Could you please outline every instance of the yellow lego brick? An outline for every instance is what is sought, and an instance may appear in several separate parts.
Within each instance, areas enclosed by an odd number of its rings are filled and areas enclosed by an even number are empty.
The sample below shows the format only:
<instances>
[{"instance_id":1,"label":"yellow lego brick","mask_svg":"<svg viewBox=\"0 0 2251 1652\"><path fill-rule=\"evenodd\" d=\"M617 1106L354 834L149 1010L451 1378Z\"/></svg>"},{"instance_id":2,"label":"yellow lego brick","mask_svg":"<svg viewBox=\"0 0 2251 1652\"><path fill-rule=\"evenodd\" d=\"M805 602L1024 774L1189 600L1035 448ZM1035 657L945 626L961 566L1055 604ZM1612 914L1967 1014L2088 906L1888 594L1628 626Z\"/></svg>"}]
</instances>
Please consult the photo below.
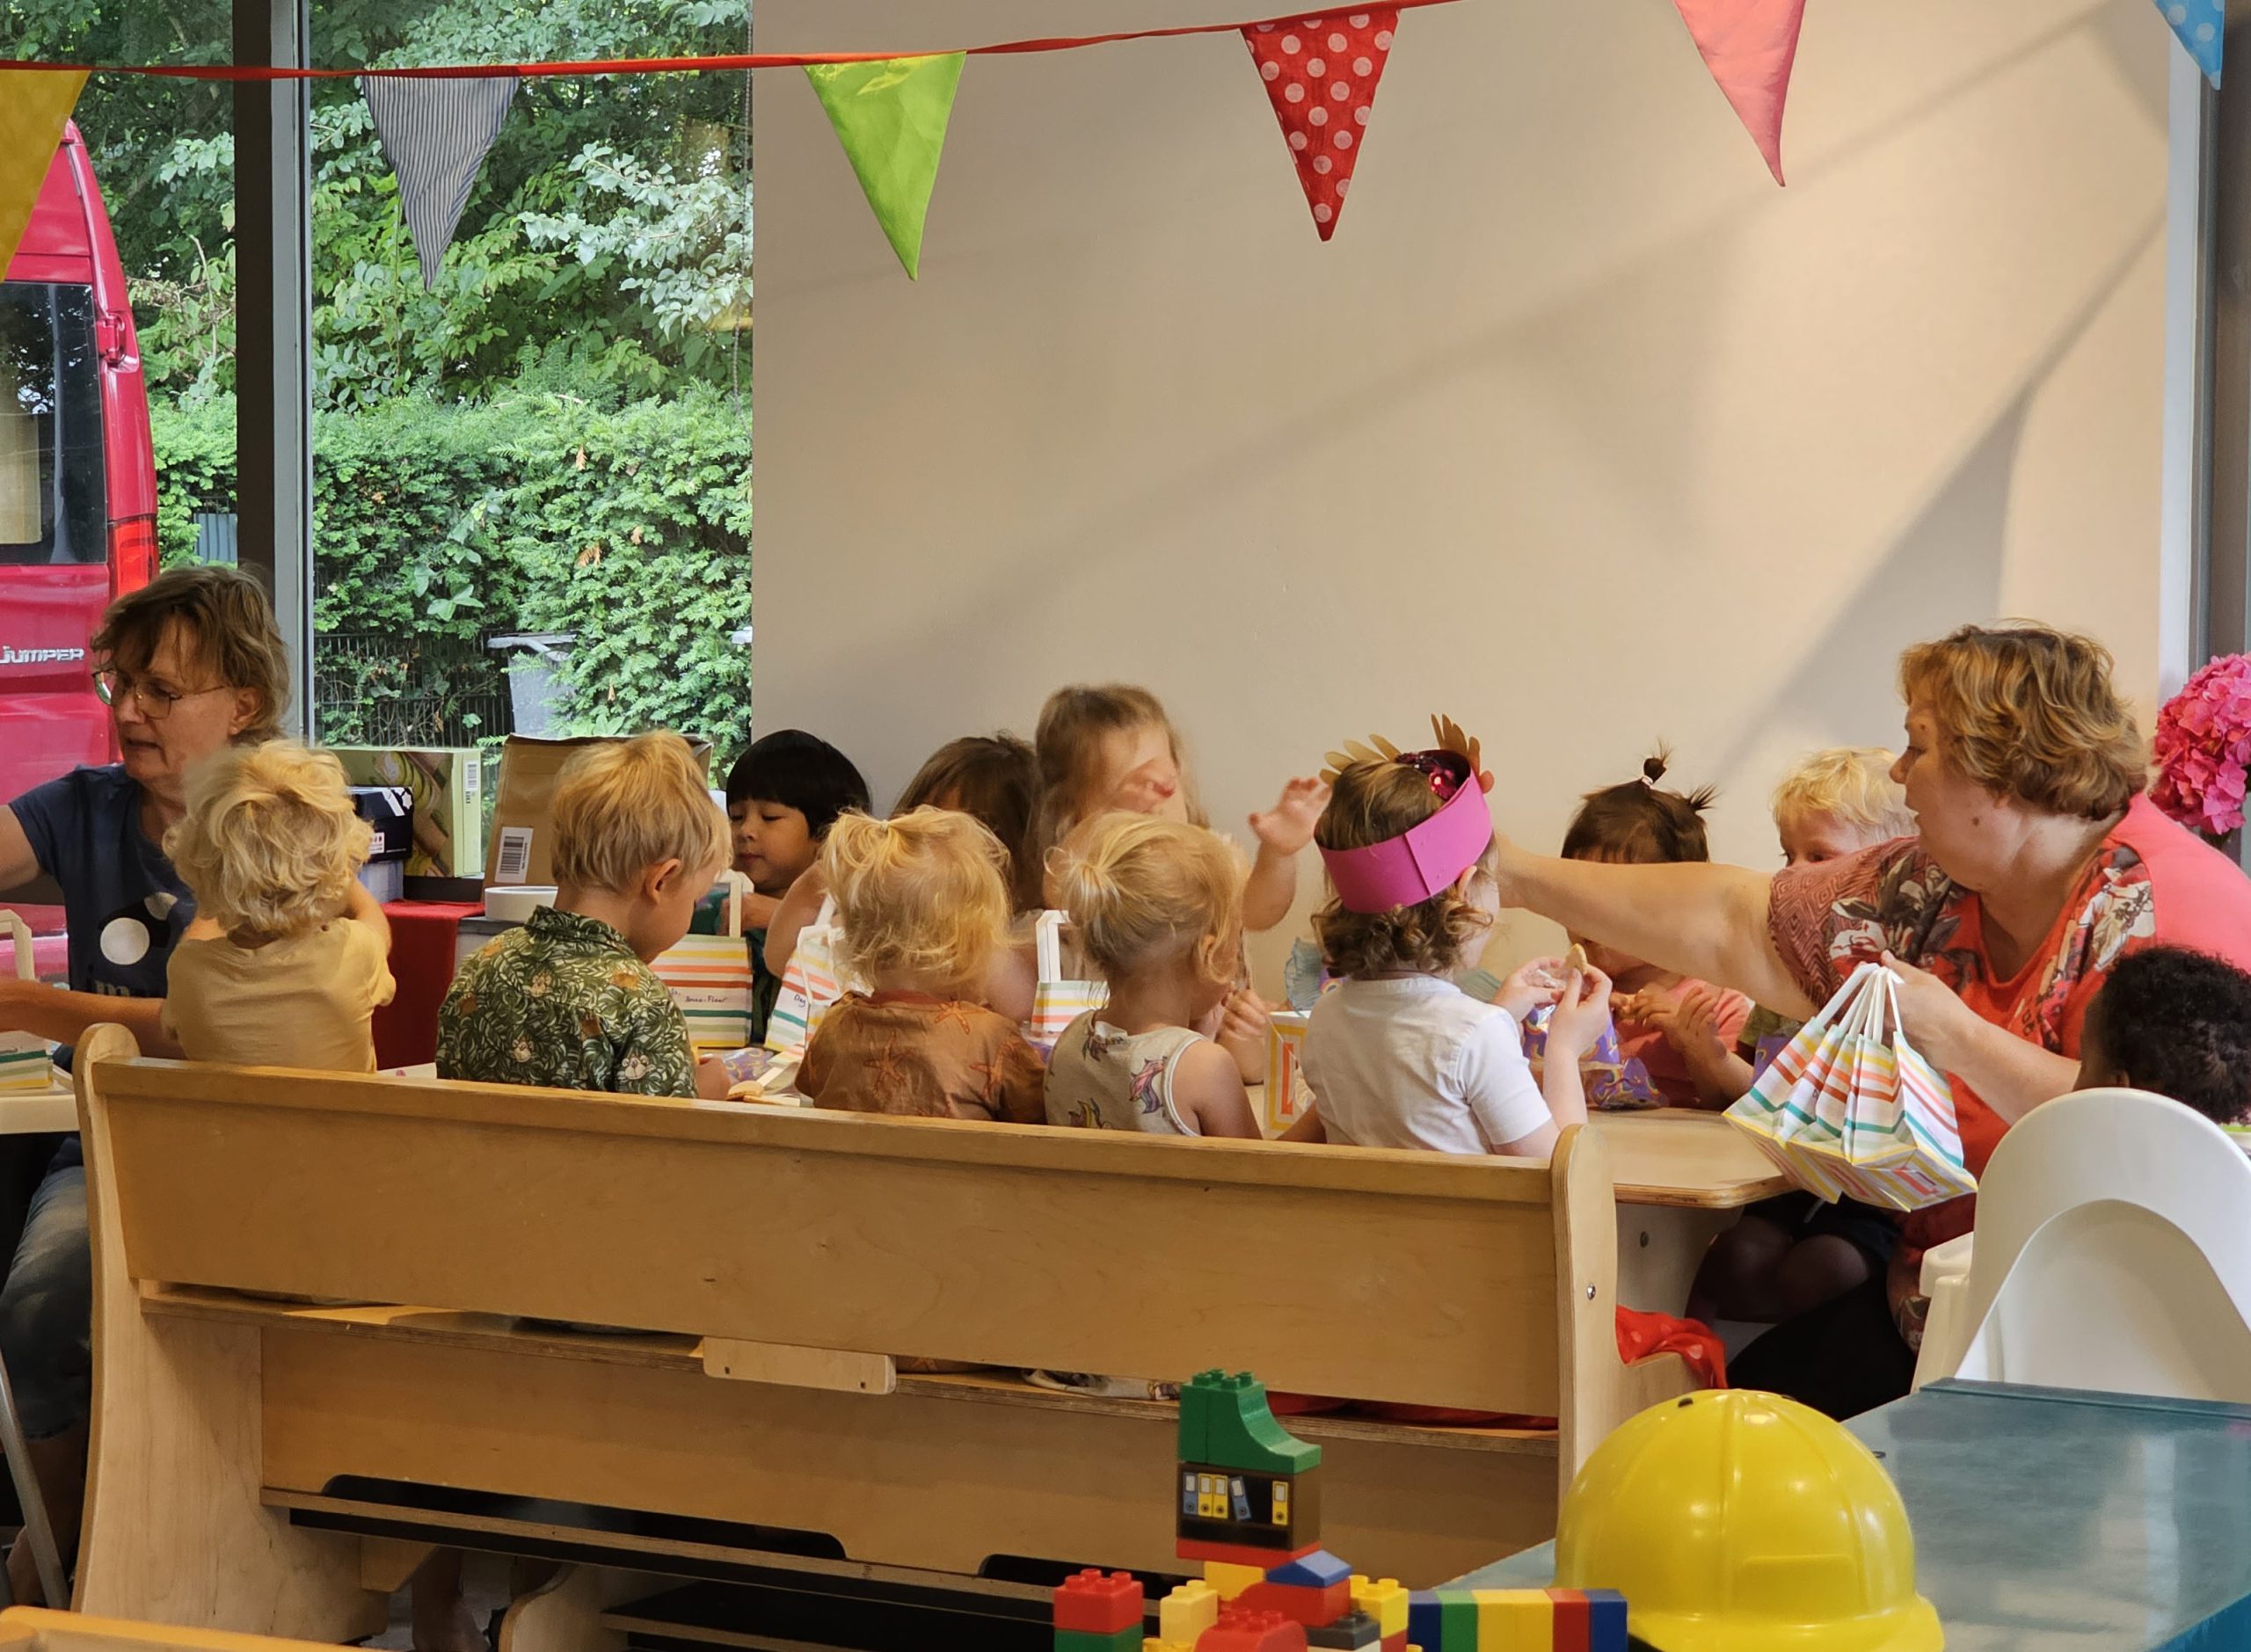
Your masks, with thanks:
<instances>
[{"instance_id":1,"label":"yellow lego brick","mask_svg":"<svg viewBox=\"0 0 2251 1652\"><path fill-rule=\"evenodd\" d=\"M1472 1591L1478 1611L1478 1652L1550 1652L1553 1641L1554 1602L1544 1590L1481 1590Z\"/></svg>"},{"instance_id":2,"label":"yellow lego brick","mask_svg":"<svg viewBox=\"0 0 2251 1652\"><path fill-rule=\"evenodd\" d=\"M1265 1570L1261 1568L1207 1560L1204 1564L1204 1580L1216 1590L1220 1600L1232 1601L1251 1586L1264 1581Z\"/></svg>"},{"instance_id":3,"label":"yellow lego brick","mask_svg":"<svg viewBox=\"0 0 2251 1652\"><path fill-rule=\"evenodd\" d=\"M1394 1578L1372 1581L1361 1575L1352 1575L1350 1583L1351 1603L1355 1611L1365 1614L1376 1622L1381 1635L1387 1638L1404 1632L1408 1627L1410 1592Z\"/></svg>"},{"instance_id":4,"label":"yellow lego brick","mask_svg":"<svg viewBox=\"0 0 2251 1652\"><path fill-rule=\"evenodd\" d=\"M1192 1580L1174 1589L1159 1603L1160 1636L1164 1641L1184 1643L1192 1647L1200 1634L1216 1622L1221 1598L1219 1590L1207 1581Z\"/></svg>"},{"instance_id":5,"label":"yellow lego brick","mask_svg":"<svg viewBox=\"0 0 2251 1652\"><path fill-rule=\"evenodd\" d=\"M1145 1639L1142 1644L1142 1652L1193 1652L1193 1642L1184 1643L1152 1639Z\"/></svg>"}]
</instances>

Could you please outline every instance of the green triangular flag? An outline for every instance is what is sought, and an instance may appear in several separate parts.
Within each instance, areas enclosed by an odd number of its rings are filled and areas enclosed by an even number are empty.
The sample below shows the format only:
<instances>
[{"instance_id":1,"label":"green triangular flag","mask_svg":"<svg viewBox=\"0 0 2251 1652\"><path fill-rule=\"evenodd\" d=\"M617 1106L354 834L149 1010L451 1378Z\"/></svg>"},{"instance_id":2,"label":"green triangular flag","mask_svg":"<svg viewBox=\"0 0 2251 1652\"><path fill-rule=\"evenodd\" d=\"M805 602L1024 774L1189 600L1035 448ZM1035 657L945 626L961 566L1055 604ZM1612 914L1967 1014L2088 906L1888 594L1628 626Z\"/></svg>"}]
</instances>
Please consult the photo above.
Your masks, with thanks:
<instances>
[{"instance_id":1,"label":"green triangular flag","mask_svg":"<svg viewBox=\"0 0 2251 1652\"><path fill-rule=\"evenodd\" d=\"M926 214L965 55L956 54L898 58L872 62L808 66L805 69L875 215L910 279L916 279Z\"/></svg>"}]
</instances>

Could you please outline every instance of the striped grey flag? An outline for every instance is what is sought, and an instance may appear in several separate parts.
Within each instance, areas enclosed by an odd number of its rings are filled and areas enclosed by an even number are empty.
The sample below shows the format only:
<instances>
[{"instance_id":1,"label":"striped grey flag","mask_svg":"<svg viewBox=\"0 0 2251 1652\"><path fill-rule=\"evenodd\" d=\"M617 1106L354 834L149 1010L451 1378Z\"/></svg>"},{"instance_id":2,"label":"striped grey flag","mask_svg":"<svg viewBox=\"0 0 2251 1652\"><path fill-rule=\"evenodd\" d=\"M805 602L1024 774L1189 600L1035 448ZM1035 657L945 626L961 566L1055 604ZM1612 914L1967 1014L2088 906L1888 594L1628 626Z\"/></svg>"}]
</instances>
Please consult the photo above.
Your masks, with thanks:
<instances>
[{"instance_id":1,"label":"striped grey flag","mask_svg":"<svg viewBox=\"0 0 2251 1652\"><path fill-rule=\"evenodd\" d=\"M426 289L429 289L457 227L477 176L505 120L518 77L513 75L455 78L416 78L384 76L362 76L359 84L372 115L381 146L397 177L402 215L415 244Z\"/></svg>"}]
</instances>

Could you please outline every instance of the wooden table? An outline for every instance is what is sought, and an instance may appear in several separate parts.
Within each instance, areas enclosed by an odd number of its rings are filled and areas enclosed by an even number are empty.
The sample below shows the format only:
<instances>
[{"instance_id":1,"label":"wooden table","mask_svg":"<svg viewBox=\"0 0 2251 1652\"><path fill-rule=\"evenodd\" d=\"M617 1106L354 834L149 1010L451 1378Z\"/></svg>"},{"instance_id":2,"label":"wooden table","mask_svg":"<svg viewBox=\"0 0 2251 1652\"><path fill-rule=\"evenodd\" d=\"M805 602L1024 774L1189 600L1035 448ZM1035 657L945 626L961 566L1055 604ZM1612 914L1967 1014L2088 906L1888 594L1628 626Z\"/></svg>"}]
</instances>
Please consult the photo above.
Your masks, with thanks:
<instances>
[{"instance_id":1,"label":"wooden table","mask_svg":"<svg viewBox=\"0 0 2251 1652\"><path fill-rule=\"evenodd\" d=\"M1731 1225L1745 1206L1791 1190L1793 1185L1742 1133L1716 1113L1665 1109L1638 1112L1597 1113L1592 1117L1610 1151L1619 1221L1618 1298L1622 1306L1673 1314L1682 1313L1697 1268L1713 1236Z\"/></svg>"},{"instance_id":2,"label":"wooden table","mask_svg":"<svg viewBox=\"0 0 2251 1652\"><path fill-rule=\"evenodd\" d=\"M0 1092L0 1136L47 1133L69 1133L79 1128L75 1094L68 1086L33 1091Z\"/></svg>"},{"instance_id":3,"label":"wooden table","mask_svg":"<svg viewBox=\"0 0 2251 1652\"><path fill-rule=\"evenodd\" d=\"M1946 1381L1854 1421L1850 1430L1881 1457L1898 1488L1914 1532L1919 1589L1937 1608L1951 1652L2212 1652L2251 1644L2251 1407ZM1552 1544L1468 1575L1454 1587L1541 1587L1553 1579Z\"/></svg>"}]
</instances>

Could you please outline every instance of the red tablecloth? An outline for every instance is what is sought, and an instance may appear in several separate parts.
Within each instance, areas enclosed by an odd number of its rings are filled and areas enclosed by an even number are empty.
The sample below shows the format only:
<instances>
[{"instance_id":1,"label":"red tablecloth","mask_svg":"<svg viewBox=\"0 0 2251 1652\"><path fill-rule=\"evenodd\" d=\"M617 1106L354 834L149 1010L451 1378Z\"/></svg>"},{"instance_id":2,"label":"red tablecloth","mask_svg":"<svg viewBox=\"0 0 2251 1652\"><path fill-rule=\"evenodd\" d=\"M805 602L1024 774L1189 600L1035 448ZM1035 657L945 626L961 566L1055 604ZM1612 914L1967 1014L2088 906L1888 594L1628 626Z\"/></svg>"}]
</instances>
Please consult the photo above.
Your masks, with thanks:
<instances>
[{"instance_id":1,"label":"red tablecloth","mask_svg":"<svg viewBox=\"0 0 2251 1652\"><path fill-rule=\"evenodd\" d=\"M435 1059L439 1009L454 977L459 924L463 919L481 915L482 906L476 903L399 901L383 906L391 928L390 967L397 986L393 1003L375 1011L372 1028L378 1066L385 1069L426 1064Z\"/></svg>"}]
</instances>

